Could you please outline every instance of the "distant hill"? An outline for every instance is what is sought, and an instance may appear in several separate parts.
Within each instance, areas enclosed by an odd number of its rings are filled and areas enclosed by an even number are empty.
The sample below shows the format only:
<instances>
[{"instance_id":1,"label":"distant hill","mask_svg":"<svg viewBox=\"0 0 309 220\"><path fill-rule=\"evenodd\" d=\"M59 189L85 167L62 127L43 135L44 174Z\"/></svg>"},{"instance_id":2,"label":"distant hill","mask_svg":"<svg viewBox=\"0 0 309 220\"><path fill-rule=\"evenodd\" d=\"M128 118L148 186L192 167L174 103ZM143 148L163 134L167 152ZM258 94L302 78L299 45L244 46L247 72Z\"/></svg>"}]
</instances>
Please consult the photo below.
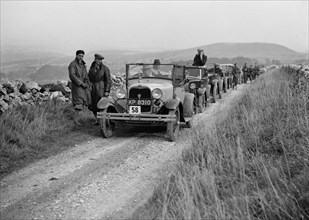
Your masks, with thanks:
<instances>
[{"instance_id":1,"label":"distant hill","mask_svg":"<svg viewBox=\"0 0 309 220\"><path fill-rule=\"evenodd\" d=\"M49 83L54 82L58 80L68 80L69 78L67 68L66 66L47 65L44 65L42 66L36 70L36 72L30 75L30 79L33 81L40 83Z\"/></svg>"},{"instance_id":2,"label":"distant hill","mask_svg":"<svg viewBox=\"0 0 309 220\"><path fill-rule=\"evenodd\" d=\"M1 66L5 65L14 64L15 62L19 62L27 60L38 63L47 62L47 60L51 59L55 57L59 57L64 56L64 54L47 51L44 51L37 49L29 47L9 46L1 46L1 57L0 61Z\"/></svg>"},{"instance_id":3,"label":"distant hill","mask_svg":"<svg viewBox=\"0 0 309 220\"><path fill-rule=\"evenodd\" d=\"M284 62L293 62L293 60L302 59L304 58L304 54L299 53L279 44L267 43L214 43L216 44L204 45L195 47L187 49L177 50L173 50L158 52L149 53L145 52L131 51L117 51L115 54L114 52L101 50L102 51L92 51L87 54L87 57L93 57L94 53L100 53L105 56L107 61L114 63L137 62L151 62L155 58L159 58L163 61L168 62L175 61L188 60L192 60L198 47L204 49L205 53L208 57L224 58L245 57L258 60L263 63L265 59L278 60Z\"/></svg>"},{"instance_id":4,"label":"distant hill","mask_svg":"<svg viewBox=\"0 0 309 220\"><path fill-rule=\"evenodd\" d=\"M279 44L269 43L214 43L216 44L203 45L186 49L176 50L169 50L157 52L132 51L126 50L108 50L86 51L84 58L89 70L89 68L94 59L94 53L101 53L105 58L103 62L109 67L112 73L119 72L125 72L125 63L147 62L152 63L155 58L160 58L162 63L175 63L191 64L197 48L204 49L205 53L208 57L208 63L215 62L221 63L232 62L237 62L240 64L244 62L250 63L257 62L264 64L273 62L274 61L284 63L293 63L302 60L308 60L308 54L303 53L299 53ZM21 50L17 48L1 50L1 71L8 79L17 77L22 78L23 74L28 80L29 76L33 80L43 81L58 80L67 80L68 76L67 67L71 61L75 59L75 53L69 56L59 53L40 52L33 49Z\"/></svg>"},{"instance_id":5,"label":"distant hill","mask_svg":"<svg viewBox=\"0 0 309 220\"><path fill-rule=\"evenodd\" d=\"M239 56L257 59L265 59L265 58L282 60L283 59L290 59L296 57L300 55L299 53L279 44L267 43L217 43L213 44L207 45L181 50L175 51L169 54L170 57L173 57L173 59L187 59L191 56L192 58L192 52L196 52L196 49L199 48L204 49L206 55L210 57L227 58L239 57Z\"/></svg>"}]
</instances>

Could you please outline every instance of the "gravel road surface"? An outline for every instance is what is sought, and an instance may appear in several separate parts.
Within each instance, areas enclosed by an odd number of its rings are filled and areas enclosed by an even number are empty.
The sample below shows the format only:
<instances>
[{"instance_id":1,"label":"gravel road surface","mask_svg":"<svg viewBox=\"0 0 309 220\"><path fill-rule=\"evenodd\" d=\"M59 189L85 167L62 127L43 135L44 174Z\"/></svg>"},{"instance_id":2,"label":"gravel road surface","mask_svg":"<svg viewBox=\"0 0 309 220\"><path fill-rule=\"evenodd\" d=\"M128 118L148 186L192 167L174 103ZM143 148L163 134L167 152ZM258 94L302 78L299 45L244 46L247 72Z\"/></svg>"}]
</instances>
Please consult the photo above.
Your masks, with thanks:
<instances>
[{"instance_id":1,"label":"gravel road surface","mask_svg":"<svg viewBox=\"0 0 309 220\"><path fill-rule=\"evenodd\" d=\"M178 160L183 149L190 147L192 129L182 127L180 130L181 134L176 142L168 142L163 131L151 129L136 129L128 127L123 129L114 137L109 139L99 138L77 145L73 148L55 156L38 161L23 169L6 176L0 183L1 194L0 199L0 205L1 219L75 219L124 218L130 215L134 209L144 203L151 194L153 189L163 172L167 172ZM194 118L194 124L201 123L212 124L218 117L222 119L230 107L250 85L239 85L237 90L230 89L217 103L211 104L205 111Z\"/></svg>"}]
</instances>

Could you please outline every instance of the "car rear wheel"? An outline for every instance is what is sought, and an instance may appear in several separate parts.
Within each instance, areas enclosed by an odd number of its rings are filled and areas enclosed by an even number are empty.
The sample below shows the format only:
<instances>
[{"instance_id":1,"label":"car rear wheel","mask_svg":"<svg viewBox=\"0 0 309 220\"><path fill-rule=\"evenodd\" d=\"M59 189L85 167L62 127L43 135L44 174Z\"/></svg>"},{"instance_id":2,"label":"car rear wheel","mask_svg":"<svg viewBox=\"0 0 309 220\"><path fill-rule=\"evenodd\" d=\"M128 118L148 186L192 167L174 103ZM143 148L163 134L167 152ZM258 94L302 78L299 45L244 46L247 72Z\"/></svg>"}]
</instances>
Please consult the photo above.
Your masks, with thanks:
<instances>
[{"instance_id":1,"label":"car rear wheel","mask_svg":"<svg viewBox=\"0 0 309 220\"><path fill-rule=\"evenodd\" d=\"M103 137L108 138L114 135L115 129L115 123L111 122L110 120L106 118L103 118L99 120L101 133L102 133ZM104 109L103 111L104 113L108 113L110 112L109 109Z\"/></svg>"},{"instance_id":2,"label":"car rear wheel","mask_svg":"<svg viewBox=\"0 0 309 220\"><path fill-rule=\"evenodd\" d=\"M169 115L174 115L176 116L176 120L175 121L171 121L167 122L167 134L169 141L175 141L179 133L180 115L179 108L174 109L176 110L171 110L169 111Z\"/></svg>"},{"instance_id":3,"label":"car rear wheel","mask_svg":"<svg viewBox=\"0 0 309 220\"><path fill-rule=\"evenodd\" d=\"M228 80L226 77L224 80L224 85L225 83L224 88L224 93L227 93L227 88L228 90L227 86L228 88Z\"/></svg>"},{"instance_id":4,"label":"car rear wheel","mask_svg":"<svg viewBox=\"0 0 309 220\"><path fill-rule=\"evenodd\" d=\"M216 98L217 92L217 85L214 85L213 90L213 95L212 93L213 97L213 103L216 103L217 97Z\"/></svg>"},{"instance_id":5,"label":"car rear wheel","mask_svg":"<svg viewBox=\"0 0 309 220\"><path fill-rule=\"evenodd\" d=\"M192 128L193 126L193 119L190 119L190 120L186 122L186 124L188 128Z\"/></svg>"}]
</instances>

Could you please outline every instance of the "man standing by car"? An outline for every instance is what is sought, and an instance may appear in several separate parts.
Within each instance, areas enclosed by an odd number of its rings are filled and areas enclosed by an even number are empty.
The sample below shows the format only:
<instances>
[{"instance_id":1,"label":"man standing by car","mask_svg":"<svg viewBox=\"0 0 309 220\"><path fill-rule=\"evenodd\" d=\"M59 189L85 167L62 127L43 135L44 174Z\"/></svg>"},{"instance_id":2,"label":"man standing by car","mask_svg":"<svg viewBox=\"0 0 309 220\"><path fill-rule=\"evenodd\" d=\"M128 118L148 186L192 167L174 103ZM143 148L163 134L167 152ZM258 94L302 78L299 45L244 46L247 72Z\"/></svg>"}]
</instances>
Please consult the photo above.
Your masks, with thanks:
<instances>
[{"instance_id":1,"label":"man standing by car","mask_svg":"<svg viewBox=\"0 0 309 220\"><path fill-rule=\"evenodd\" d=\"M195 55L193 64L191 65L196 66L204 66L206 64L207 60L207 56L205 55L203 50L201 49L197 49L198 53Z\"/></svg>"},{"instance_id":2,"label":"man standing by car","mask_svg":"<svg viewBox=\"0 0 309 220\"><path fill-rule=\"evenodd\" d=\"M97 104L102 97L108 97L110 92L111 85L112 83L110 75L110 71L108 67L101 62L104 58L103 56L99 54L95 54L94 56L94 60L89 70L89 77L91 84L92 89L91 90L91 105L89 105L89 108L93 113L96 119L95 124L98 125L99 123L97 119L97 114L98 110L97 108Z\"/></svg>"},{"instance_id":3,"label":"man standing by car","mask_svg":"<svg viewBox=\"0 0 309 220\"><path fill-rule=\"evenodd\" d=\"M237 65L237 63L235 63L233 68L232 71L233 81L232 79L233 89L234 87L237 88L238 80L239 82L240 71Z\"/></svg>"},{"instance_id":4,"label":"man standing by car","mask_svg":"<svg viewBox=\"0 0 309 220\"><path fill-rule=\"evenodd\" d=\"M257 64L256 62L253 69L254 75L254 79L257 77L259 77L259 72L260 70L258 65Z\"/></svg>"},{"instance_id":5,"label":"man standing by car","mask_svg":"<svg viewBox=\"0 0 309 220\"><path fill-rule=\"evenodd\" d=\"M248 76L250 79L251 84L254 78L253 73L254 75L253 66L252 64L251 64L248 69Z\"/></svg>"},{"instance_id":6,"label":"man standing by car","mask_svg":"<svg viewBox=\"0 0 309 220\"><path fill-rule=\"evenodd\" d=\"M84 107L89 105L90 101L89 80L87 73L86 64L83 60L83 59L85 52L82 50L77 50L76 53L76 58L72 61L68 67L69 75L69 77L72 82L72 100L73 106L76 112L76 114L74 117L74 123L78 125L81 125L79 121L80 119L80 113L84 108Z\"/></svg>"},{"instance_id":7,"label":"man standing by car","mask_svg":"<svg viewBox=\"0 0 309 220\"><path fill-rule=\"evenodd\" d=\"M249 75L248 70L247 63L244 63L244 66L242 68L243 73L244 83L247 83L248 77L248 73Z\"/></svg>"}]
</instances>

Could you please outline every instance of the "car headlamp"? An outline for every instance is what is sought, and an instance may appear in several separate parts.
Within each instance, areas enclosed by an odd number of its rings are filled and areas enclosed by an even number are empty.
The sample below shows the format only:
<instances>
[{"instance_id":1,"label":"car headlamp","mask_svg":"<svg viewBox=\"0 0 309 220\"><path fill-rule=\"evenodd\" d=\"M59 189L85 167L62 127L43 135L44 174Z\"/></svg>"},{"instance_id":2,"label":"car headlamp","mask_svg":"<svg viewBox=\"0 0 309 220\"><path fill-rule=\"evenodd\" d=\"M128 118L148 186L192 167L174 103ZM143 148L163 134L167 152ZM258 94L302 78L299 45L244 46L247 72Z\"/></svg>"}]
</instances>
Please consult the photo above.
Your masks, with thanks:
<instances>
[{"instance_id":1,"label":"car headlamp","mask_svg":"<svg viewBox=\"0 0 309 220\"><path fill-rule=\"evenodd\" d=\"M163 94L161 90L162 89L156 88L152 91L152 97L155 99L160 99L161 98Z\"/></svg>"},{"instance_id":2,"label":"car headlamp","mask_svg":"<svg viewBox=\"0 0 309 220\"><path fill-rule=\"evenodd\" d=\"M117 98L121 99L125 97L126 93L125 89L121 88L116 91L116 96Z\"/></svg>"},{"instance_id":3,"label":"car headlamp","mask_svg":"<svg viewBox=\"0 0 309 220\"><path fill-rule=\"evenodd\" d=\"M196 88L196 84L195 83L191 83L190 85L190 89L195 89Z\"/></svg>"}]
</instances>

